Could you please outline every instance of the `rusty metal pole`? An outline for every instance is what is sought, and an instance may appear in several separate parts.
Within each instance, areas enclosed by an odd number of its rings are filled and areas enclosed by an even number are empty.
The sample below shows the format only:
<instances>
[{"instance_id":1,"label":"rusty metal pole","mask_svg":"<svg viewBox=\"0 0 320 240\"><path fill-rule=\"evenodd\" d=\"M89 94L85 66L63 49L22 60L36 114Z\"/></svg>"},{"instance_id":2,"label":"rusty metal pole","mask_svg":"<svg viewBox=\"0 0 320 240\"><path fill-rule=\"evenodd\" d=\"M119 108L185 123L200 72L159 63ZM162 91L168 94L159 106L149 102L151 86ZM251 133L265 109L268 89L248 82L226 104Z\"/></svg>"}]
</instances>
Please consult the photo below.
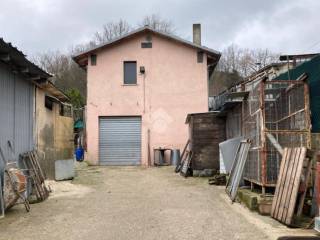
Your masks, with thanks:
<instances>
[{"instance_id":1,"label":"rusty metal pole","mask_svg":"<svg viewBox=\"0 0 320 240\"><path fill-rule=\"evenodd\" d=\"M266 165L267 161L267 157L266 140L265 133L266 127L265 122L266 124L265 117L265 98L264 94L265 90L265 80L267 79L263 79L260 84L260 108L261 112L260 119L260 126L261 130L260 134L261 144L261 150L260 154L261 162L261 172L262 190L262 194L265 194L265 187L267 180L266 174L267 170L267 166Z\"/></svg>"},{"instance_id":2,"label":"rusty metal pole","mask_svg":"<svg viewBox=\"0 0 320 240\"><path fill-rule=\"evenodd\" d=\"M315 187L316 191L315 190L316 197L316 201L317 207L316 211L317 211L316 215L319 216L320 214L320 150L317 154L316 159L317 160L316 165L315 183Z\"/></svg>"},{"instance_id":3,"label":"rusty metal pole","mask_svg":"<svg viewBox=\"0 0 320 240\"><path fill-rule=\"evenodd\" d=\"M305 125L307 132L307 148L311 148L311 128L310 111L310 105L309 90L309 86L307 80L307 78L304 82L304 95L305 119Z\"/></svg>"}]
</instances>

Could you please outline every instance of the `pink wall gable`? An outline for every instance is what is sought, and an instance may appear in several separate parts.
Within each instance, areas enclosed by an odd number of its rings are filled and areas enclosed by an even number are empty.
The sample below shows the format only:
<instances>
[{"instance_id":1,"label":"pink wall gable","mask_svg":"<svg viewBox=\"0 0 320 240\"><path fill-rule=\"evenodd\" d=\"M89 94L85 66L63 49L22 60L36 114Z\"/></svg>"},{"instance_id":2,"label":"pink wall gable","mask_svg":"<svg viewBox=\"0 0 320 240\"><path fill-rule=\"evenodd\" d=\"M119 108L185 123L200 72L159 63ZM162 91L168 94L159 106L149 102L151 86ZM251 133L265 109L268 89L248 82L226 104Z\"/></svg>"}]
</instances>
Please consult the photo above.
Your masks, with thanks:
<instances>
[{"instance_id":1,"label":"pink wall gable","mask_svg":"<svg viewBox=\"0 0 320 240\"><path fill-rule=\"evenodd\" d=\"M88 80L87 85L88 89L87 102L87 160L94 164L99 164L99 116L142 116L142 157L141 161L142 165L147 165L147 141L148 129L150 129L150 140L151 152L158 147L169 147L182 149L188 138L188 127L185 123L185 119L188 113L203 112L208 111L207 63L205 53L203 63L197 63L197 50L165 38L152 35L152 48L141 48L141 42L145 41L146 34L129 39L97 52L97 63L94 67L88 64ZM137 85L129 86L123 84L123 61L137 61ZM140 65L145 67L145 74L139 74Z\"/></svg>"}]
</instances>

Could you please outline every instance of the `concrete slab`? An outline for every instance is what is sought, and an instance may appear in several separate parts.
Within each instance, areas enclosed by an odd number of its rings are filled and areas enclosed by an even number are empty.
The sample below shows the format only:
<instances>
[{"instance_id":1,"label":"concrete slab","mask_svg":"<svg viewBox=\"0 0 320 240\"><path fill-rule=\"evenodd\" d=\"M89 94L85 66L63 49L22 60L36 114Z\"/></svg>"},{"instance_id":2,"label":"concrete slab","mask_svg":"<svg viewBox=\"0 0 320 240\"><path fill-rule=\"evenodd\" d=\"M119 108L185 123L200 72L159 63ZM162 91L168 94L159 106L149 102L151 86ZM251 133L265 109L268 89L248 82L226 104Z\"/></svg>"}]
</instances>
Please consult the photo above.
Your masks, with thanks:
<instances>
[{"instance_id":1,"label":"concrete slab","mask_svg":"<svg viewBox=\"0 0 320 240\"><path fill-rule=\"evenodd\" d=\"M64 180L69 180L74 178L75 176L75 171L74 160L72 159L68 159L64 160L56 160L55 163L55 180L59 181Z\"/></svg>"}]
</instances>

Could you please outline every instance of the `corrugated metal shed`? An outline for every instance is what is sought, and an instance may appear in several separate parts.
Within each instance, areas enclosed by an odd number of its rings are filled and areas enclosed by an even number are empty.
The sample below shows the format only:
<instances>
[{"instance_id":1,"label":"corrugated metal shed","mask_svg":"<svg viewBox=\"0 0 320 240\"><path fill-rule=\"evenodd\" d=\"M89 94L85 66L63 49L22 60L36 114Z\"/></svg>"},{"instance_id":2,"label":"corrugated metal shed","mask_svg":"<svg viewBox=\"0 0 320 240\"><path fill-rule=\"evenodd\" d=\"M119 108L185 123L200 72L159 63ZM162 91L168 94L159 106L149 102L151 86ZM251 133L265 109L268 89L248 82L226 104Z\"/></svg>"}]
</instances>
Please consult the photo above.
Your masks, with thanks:
<instances>
[{"instance_id":1,"label":"corrugated metal shed","mask_svg":"<svg viewBox=\"0 0 320 240\"><path fill-rule=\"evenodd\" d=\"M286 80L290 78L292 80L296 79L304 73L308 74L308 80L310 92L310 107L311 113L312 133L320 133L320 56L316 56L309 61L305 62L293 69L289 70L289 71L278 76L276 79Z\"/></svg>"},{"instance_id":2,"label":"corrugated metal shed","mask_svg":"<svg viewBox=\"0 0 320 240\"><path fill-rule=\"evenodd\" d=\"M6 161L17 161L21 153L30 150L34 147L34 98L35 86L47 82L50 75L28 60L25 55L10 43L7 43L0 37L0 146L4 154ZM0 166L2 170L4 165L2 159L0 159Z\"/></svg>"},{"instance_id":3,"label":"corrugated metal shed","mask_svg":"<svg viewBox=\"0 0 320 240\"><path fill-rule=\"evenodd\" d=\"M26 81L20 76L11 72L8 67L7 67L0 63L0 125L1 123L0 132L0 146L7 160L16 161L20 153L33 149L33 117L34 85L30 82ZM10 143L12 147L12 150L9 145Z\"/></svg>"}]
</instances>

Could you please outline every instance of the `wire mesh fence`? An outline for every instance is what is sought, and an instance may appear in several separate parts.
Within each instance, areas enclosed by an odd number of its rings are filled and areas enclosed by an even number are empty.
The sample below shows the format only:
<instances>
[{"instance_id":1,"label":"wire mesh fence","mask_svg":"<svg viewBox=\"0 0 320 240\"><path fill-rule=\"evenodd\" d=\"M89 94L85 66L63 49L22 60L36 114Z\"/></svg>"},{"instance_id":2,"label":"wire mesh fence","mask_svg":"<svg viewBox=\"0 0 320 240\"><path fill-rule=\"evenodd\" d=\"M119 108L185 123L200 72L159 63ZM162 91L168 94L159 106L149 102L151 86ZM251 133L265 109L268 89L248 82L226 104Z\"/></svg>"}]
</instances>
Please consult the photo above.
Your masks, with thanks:
<instances>
[{"instance_id":1,"label":"wire mesh fence","mask_svg":"<svg viewBox=\"0 0 320 240\"><path fill-rule=\"evenodd\" d=\"M310 147L309 96L305 81L266 81L260 80L247 84L246 89L250 92L243 104L243 133L244 137L252 139L252 144L248 156L248 158L244 173L244 177L262 185L272 185L276 183L277 178L281 161L281 152L284 147Z\"/></svg>"}]
</instances>

